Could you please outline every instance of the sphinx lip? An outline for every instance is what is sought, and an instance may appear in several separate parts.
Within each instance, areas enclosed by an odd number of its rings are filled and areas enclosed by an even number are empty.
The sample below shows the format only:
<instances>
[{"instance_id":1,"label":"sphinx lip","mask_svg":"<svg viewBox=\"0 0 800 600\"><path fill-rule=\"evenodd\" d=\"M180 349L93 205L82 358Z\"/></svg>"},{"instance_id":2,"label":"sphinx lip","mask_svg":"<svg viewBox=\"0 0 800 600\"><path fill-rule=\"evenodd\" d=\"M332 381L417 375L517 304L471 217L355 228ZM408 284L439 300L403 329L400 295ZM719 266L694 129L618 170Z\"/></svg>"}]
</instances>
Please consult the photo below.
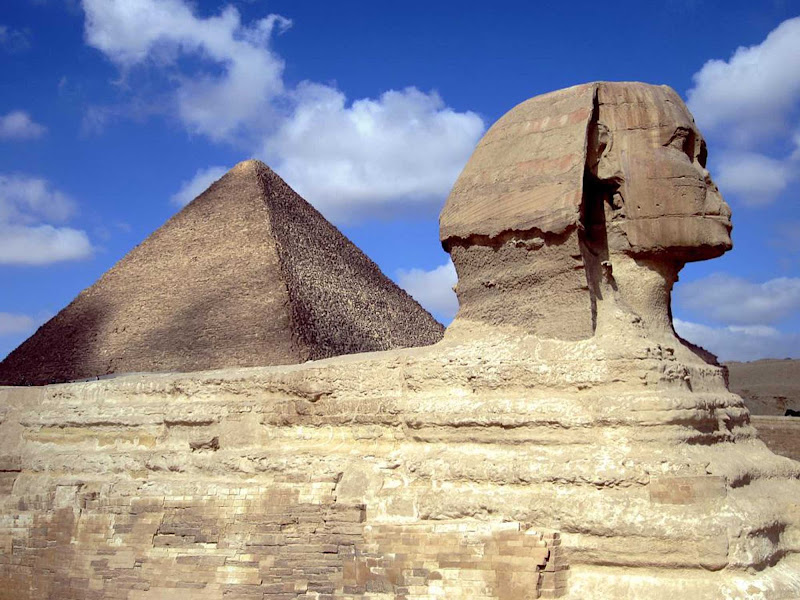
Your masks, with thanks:
<instances>
[{"instance_id":1,"label":"sphinx lip","mask_svg":"<svg viewBox=\"0 0 800 600\"><path fill-rule=\"evenodd\" d=\"M723 224L730 229L732 228L732 222L729 216L723 215L717 213L708 214L702 215L702 217L711 220L717 221Z\"/></svg>"},{"instance_id":2,"label":"sphinx lip","mask_svg":"<svg viewBox=\"0 0 800 600\"><path fill-rule=\"evenodd\" d=\"M707 214L702 216L702 218L719 223L723 225L728 235L730 235L733 229L733 225L730 217L724 215L714 214Z\"/></svg>"},{"instance_id":3,"label":"sphinx lip","mask_svg":"<svg viewBox=\"0 0 800 600\"><path fill-rule=\"evenodd\" d=\"M733 229L733 225L730 217L719 215L705 215L703 218L719 223L724 227L727 236L729 239ZM726 243L726 246L732 247L730 243Z\"/></svg>"}]
</instances>

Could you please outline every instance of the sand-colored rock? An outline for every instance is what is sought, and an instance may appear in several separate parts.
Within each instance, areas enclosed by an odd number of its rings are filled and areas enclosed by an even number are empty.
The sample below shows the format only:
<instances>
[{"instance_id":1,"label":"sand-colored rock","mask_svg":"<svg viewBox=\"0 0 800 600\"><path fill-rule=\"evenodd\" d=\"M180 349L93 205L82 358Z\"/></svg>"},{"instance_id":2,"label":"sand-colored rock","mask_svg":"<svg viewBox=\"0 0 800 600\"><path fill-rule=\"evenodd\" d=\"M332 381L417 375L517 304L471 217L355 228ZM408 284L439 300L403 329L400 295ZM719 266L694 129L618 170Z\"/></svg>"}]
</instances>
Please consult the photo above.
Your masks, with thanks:
<instances>
[{"instance_id":1,"label":"sand-colored rock","mask_svg":"<svg viewBox=\"0 0 800 600\"><path fill-rule=\"evenodd\" d=\"M771 453L758 437L742 398L727 390L724 369L673 334L669 308L671 284L684 260L717 254L730 245L723 219L681 214L684 225L638 230L613 218L622 203L603 193L588 226L567 223L555 238L521 235L507 245L521 252L502 254L495 233L472 232L455 242L446 236L447 209L442 217L443 239L459 269L460 313L441 341L433 346L345 356L295 365L182 374L132 375L108 380L30 388L0 388L0 472L0 598L230 599L503 599L561 597L573 600L674 599L794 600L800 596L800 463ZM506 282L541 260L551 303L569 304L582 293L584 315L547 306L537 287L529 287L530 298L544 317L565 314L564 329L518 318L525 300L522 284L510 295ZM668 113L647 104L674 93L641 84L613 84L613 97L635 98L646 115ZM479 283L478 265L499 275L484 297L461 287ZM556 93L553 98L604 97L600 83ZM558 213L541 231L573 217L566 200ZM633 201L638 172L625 172L630 184L623 208ZM581 193L578 216L598 197ZM522 136L528 126L524 122L506 135ZM561 100L553 102L554 119L563 114ZM598 208L606 214L603 241ZM613 101L623 114L630 102ZM708 202L714 186L704 183ZM547 102L537 104L545 119Z\"/></svg>"},{"instance_id":2,"label":"sand-colored rock","mask_svg":"<svg viewBox=\"0 0 800 600\"><path fill-rule=\"evenodd\" d=\"M574 340L591 337L602 324L603 314L621 309L643 319L650 328L672 331L667 297L685 262L712 258L731 248L729 210L705 169L706 144L679 96L667 86L605 82L582 85L532 98L509 111L484 136L454 186L440 217L441 244L450 252L459 275L460 318L488 323L517 325L541 337Z\"/></svg>"},{"instance_id":3,"label":"sand-colored rock","mask_svg":"<svg viewBox=\"0 0 800 600\"><path fill-rule=\"evenodd\" d=\"M720 367L682 363L668 346L643 339L621 351L619 338L605 337L578 342L544 341L518 330L468 331L463 324L434 347L337 358L303 365L181 375L140 375L96 382L3 390L2 449L9 495L3 498L0 536L12 550L0 555L0 573L8 598L41 597L68 584L77 598L88 598L88 581L109 598L161 598L167 589L183 588L184 598L223 598L223 594L274 591L275 597L309 598L329 592L336 598L366 598L378 588L397 598L433 597L441 578L452 578L444 598L519 598L502 594L490 559L456 557L463 544L438 535L437 526L463 531L484 527L485 543L500 544L503 527L560 538L559 583L568 598L665 598L680 592L692 598L796 598L800 584L798 521L800 464L772 454L757 437L741 399L725 390ZM535 598L543 570L504 569ZM519 565L529 565L533 550L519 545ZM473 576L484 582L484 594L475 594ZM310 582L304 592L286 592L302 582Z\"/></svg>"},{"instance_id":4,"label":"sand-colored rock","mask_svg":"<svg viewBox=\"0 0 800 600\"><path fill-rule=\"evenodd\" d=\"M0 363L0 383L14 385L61 382L118 373L150 371L192 371L214 368L298 363L342 354L430 344L440 340L444 328L402 290L381 273L378 267L262 162L250 160L239 164L139 245Z\"/></svg>"}]
</instances>

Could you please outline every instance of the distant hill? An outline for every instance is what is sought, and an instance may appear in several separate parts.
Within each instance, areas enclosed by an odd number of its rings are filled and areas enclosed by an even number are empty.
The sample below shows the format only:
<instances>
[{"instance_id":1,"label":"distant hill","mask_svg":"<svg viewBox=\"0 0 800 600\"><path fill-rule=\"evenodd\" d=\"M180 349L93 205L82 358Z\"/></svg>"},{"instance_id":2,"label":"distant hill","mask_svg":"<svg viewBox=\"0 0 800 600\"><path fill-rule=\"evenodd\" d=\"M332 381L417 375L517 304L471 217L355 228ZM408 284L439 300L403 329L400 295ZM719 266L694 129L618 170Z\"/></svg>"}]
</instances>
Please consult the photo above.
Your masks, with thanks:
<instances>
[{"instance_id":1,"label":"distant hill","mask_svg":"<svg viewBox=\"0 0 800 600\"><path fill-rule=\"evenodd\" d=\"M752 414L757 415L784 415L786 409L800 410L800 360L792 359L766 359L750 362L735 362L725 363L730 373L730 389L743 397Z\"/></svg>"}]
</instances>

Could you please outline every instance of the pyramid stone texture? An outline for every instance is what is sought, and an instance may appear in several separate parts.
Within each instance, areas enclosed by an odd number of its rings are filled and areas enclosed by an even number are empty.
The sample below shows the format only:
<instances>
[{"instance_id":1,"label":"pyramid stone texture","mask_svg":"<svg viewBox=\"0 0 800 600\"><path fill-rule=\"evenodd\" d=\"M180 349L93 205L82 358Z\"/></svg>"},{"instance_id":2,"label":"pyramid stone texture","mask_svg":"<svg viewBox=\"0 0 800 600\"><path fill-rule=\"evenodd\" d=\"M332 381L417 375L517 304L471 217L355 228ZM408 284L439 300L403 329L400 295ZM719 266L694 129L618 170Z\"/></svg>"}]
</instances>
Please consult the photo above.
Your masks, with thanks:
<instances>
[{"instance_id":1,"label":"pyramid stone texture","mask_svg":"<svg viewBox=\"0 0 800 600\"><path fill-rule=\"evenodd\" d=\"M319 359L343 354L432 344L442 338L443 328L404 291L391 282L370 259L309 204L301 199L281 178L262 164L256 169L269 207L270 224L281 261L284 280L287 288L294 331L306 353L304 359Z\"/></svg>"},{"instance_id":2,"label":"pyramid stone texture","mask_svg":"<svg viewBox=\"0 0 800 600\"><path fill-rule=\"evenodd\" d=\"M111 373L154 371L190 371L236 366L292 364L341 354L429 344L441 339L442 327L422 307L381 273L378 267L263 163L249 160L238 165L138 246L0 363L0 383L11 385L42 384L90 378Z\"/></svg>"}]
</instances>

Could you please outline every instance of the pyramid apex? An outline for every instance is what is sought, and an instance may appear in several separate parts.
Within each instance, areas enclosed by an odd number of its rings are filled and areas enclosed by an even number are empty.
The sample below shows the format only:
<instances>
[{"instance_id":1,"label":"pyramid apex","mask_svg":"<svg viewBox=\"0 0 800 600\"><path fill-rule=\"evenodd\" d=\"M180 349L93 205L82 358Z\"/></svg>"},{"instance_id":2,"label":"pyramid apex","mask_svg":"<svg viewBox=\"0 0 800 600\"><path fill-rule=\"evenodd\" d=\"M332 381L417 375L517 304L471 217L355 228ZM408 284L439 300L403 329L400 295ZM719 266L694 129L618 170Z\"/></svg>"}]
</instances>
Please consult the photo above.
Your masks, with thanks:
<instances>
[{"instance_id":1,"label":"pyramid apex","mask_svg":"<svg viewBox=\"0 0 800 600\"><path fill-rule=\"evenodd\" d=\"M251 158L240 162L235 165L229 172L232 173L266 169L271 170L266 164L259 160Z\"/></svg>"}]
</instances>

